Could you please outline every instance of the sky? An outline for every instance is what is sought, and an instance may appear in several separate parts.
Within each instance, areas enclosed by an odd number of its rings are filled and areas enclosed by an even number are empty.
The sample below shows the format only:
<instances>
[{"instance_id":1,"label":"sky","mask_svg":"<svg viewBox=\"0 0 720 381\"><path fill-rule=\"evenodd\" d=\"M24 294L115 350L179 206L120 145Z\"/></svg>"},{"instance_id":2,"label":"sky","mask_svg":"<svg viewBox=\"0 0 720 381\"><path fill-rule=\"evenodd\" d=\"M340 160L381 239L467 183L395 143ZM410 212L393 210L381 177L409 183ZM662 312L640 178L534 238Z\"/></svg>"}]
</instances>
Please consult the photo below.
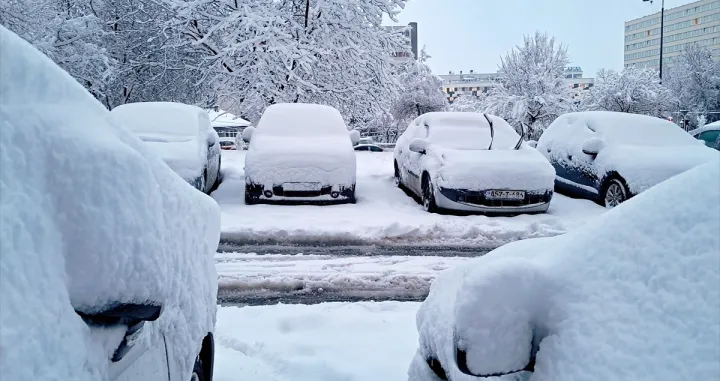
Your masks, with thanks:
<instances>
[{"instance_id":1,"label":"sky","mask_svg":"<svg viewBox=\"0 0 720 381\"><path fill-rule=\"evenodd\" d=\"M621 70L623 66L624 22L660 11L662 0L655 0L653 4L639 0L408 0L405 7L397 17L400 25L414 21L418 23L419 47L425 45L431 58L428 63L435 74L446 74L450 71L496 72L501 56L523 41L523 36L532 34L536 31L546 32L568 48L571 65L583 67L585 77L594 77L596 72L602 68ZM683 5L692 2L688 0L666 0L666 9Z\"/></svg>"}]
</instances>

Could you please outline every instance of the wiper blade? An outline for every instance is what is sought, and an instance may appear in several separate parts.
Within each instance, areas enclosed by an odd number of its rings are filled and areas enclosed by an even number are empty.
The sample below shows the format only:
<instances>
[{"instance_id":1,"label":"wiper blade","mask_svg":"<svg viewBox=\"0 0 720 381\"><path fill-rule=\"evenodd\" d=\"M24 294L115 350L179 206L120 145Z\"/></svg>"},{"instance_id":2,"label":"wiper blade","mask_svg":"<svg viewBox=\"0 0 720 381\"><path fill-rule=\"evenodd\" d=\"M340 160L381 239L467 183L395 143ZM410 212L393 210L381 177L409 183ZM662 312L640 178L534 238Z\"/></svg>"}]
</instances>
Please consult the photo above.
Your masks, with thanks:
<instances>
[{"instance_id":1,"label":"wiper blade","mask_svg":"<svg viewBox=\"0 0 720 381\"><path fill-rule=\"evenodd\" d=\"M526 133L526 127L525 129L526 124L523 122L521 122L521 135L519 140L515 146L514 150L519 150L525 137Z\"/></svg>"},{"instance_id":2,"label":"wiper blade","mask_svg":"<svg viewBox=\"0 0 720 381\"><path fill-rule=\"evenodd\" d=\"M489 118L487 114L483 113L483 115L488 122L490 127L491 140L488 150L491 150L492 148L493 143L494 139L494 128L492 120Z\"/></svg>"}]
</instances>

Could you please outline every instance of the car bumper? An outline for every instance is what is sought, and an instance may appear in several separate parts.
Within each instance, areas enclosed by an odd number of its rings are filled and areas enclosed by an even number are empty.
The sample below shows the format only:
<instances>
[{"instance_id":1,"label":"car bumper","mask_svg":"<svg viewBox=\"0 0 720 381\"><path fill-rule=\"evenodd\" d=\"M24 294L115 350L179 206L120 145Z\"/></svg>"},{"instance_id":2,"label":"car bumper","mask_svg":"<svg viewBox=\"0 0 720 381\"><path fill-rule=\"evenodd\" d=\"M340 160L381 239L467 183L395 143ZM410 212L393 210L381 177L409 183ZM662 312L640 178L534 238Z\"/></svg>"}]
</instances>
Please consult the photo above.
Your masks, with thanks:
<instances>
[{"instance_id":1,"label":"car bumper","mask_svg":"<svg viewBox=\"0 0 720 381\"><path fill-rule=\"evenodd\" d=\"M325 185L318 191L285 191L281 185L275 185L271 187L266 187L261 184L246 183L246 190L258 203L340 203L354 200L354 193L355 185L350 187Z\"/></svg>"},{"instance_id":2,"label":"car bumper","mask_svg":"<svg viewBox=\"0 0 720 381\"><path fill-rule=\"evenodd\" d=\"M553 190L546 190L526 191L525 200L511 201L487 200L484 195L484 191L475 191L460 189L439 188L435 193L436 204L439 208L459 211L492 214L544 213L548 210L553 193Z\"/></svg>"}]
</instances>

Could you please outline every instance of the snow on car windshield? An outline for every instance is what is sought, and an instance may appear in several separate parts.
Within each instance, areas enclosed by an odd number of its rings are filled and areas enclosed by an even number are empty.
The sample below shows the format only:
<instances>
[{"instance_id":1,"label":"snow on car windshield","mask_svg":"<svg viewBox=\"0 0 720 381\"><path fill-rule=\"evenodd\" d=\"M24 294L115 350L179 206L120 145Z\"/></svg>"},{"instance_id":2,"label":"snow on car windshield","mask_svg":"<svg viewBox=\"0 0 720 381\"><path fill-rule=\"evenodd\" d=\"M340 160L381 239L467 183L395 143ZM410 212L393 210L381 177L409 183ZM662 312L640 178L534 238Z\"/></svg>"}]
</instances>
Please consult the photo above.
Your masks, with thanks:
<instances>
[{"instance_id":1,"label":"snow on car windshield","mask_svg":"<svg viewBox=\"0 0 720 381\"><path fill-rule=\"evenodd\" d=\"M114 108L111 113L116 116L119 121L145 141L175 141L197 136L199 132L199 124L204 115L209 124L208 114L193 106L167 102L146 102L126 104Z\"/></svg>"},{"instance_id":2,"label":"snow on car windshield","mask_svg":"<svg viewBox=\"0 0 720 381\"><path fill-rule=\"evenodd\" d=\"M299 104L278 104L270 106L265 110L257 126L258 131L263 134L277 136L325 136L329 135L344 136L349 136L345 123L338 110L328 106L297 103Z\"/></svg>"},{"instance_id":3,"label":"snow on car windshield","mask_svg":"<svg viewBox=\"0 0 720 381\"><path fill-rule=\"evenodd\" d=\"M609 112L585 112L574 114L567 114L559 118L567 118L568 122L579 128L587 128L602 135L608 145L616 144L646 146L664 146L697 145L697 141L675 124L667 120L644 115Z\"/></svg>"},{"instance_id":4,"label":"snow on car windshield","mask_svg":"<svg viewBox=\"0 0 720 381\"><path fill-rule=\"evenodd\" d=\"M491 138L491 128L483 115L478 113L457 113L431 113L424 117L421 123L427 122L429 129L428 139L433 143L450 149L467 150L487 150L492 139L493 143L492 149L513 149L520 137L508 123L502 119L488 114L493 122L494 134L494 139Z\"/></svg>"}]
</instances>

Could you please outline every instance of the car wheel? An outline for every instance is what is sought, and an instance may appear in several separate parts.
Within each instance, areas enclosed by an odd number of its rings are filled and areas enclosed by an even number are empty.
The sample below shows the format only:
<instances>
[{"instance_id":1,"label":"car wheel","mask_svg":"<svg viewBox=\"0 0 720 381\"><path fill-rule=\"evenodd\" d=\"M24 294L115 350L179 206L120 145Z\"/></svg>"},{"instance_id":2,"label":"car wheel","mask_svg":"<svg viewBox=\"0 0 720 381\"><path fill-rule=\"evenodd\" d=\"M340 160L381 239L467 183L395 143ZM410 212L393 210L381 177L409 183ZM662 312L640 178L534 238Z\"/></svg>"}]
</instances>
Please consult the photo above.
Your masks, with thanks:
<instances>
[{"instance_id":1,"label":"car wheel","mask_svg":"<svg viewBox=\"0 0 720 381\"><path fill-rule=\"evenodd\" d=\"M402 187L402 181L400 171L397 162L394 162L394 182L395 186L400 187Z\"/></svg>"},{"instance_id":2,"label":"car wheel","mask_svg":"<svg viewBox=\"0 0 720 381\"><path fill-rule=\"evenodd\" d=\"M628 195L629 193L623 181L617 178L614 178L609 181L607 186L605 187L605 191L603 196L604 202L605 207L609 208L613 208L617 206L628 199Z\"/></svg>"},{"instance_id":3,"label":"car wheel","mask_svg":"<svg viewBox=\"0 0 720 381\"><path fill-rule=\"evenodd\" d=\"M245 191L245 204L248 205L252 205L256 204L256 198L253 196L247 191Z\"/></svg>"},{"instance_id":4,"label":"car wheel","mask_svg":"<svg viewBox=\"0 0 720 381\"><path fill-rule=\"evenodd\" d=\"M190 381L205 381L205 374L201 358L198 356L196 358L193 370Z\"/></svg>"},{"instance_id":5,"label":"car wheel","mask_svg":"<svg viewBox=\"0 0 720 381\"><path fill-rule=\"evenodd\" d=\"M434 191L432 183L428 175L423 176L422 191L422 198L423 206L424 210L430 213L435 213L438 209L434 196Z\"/></svg>"}]
</instances>

